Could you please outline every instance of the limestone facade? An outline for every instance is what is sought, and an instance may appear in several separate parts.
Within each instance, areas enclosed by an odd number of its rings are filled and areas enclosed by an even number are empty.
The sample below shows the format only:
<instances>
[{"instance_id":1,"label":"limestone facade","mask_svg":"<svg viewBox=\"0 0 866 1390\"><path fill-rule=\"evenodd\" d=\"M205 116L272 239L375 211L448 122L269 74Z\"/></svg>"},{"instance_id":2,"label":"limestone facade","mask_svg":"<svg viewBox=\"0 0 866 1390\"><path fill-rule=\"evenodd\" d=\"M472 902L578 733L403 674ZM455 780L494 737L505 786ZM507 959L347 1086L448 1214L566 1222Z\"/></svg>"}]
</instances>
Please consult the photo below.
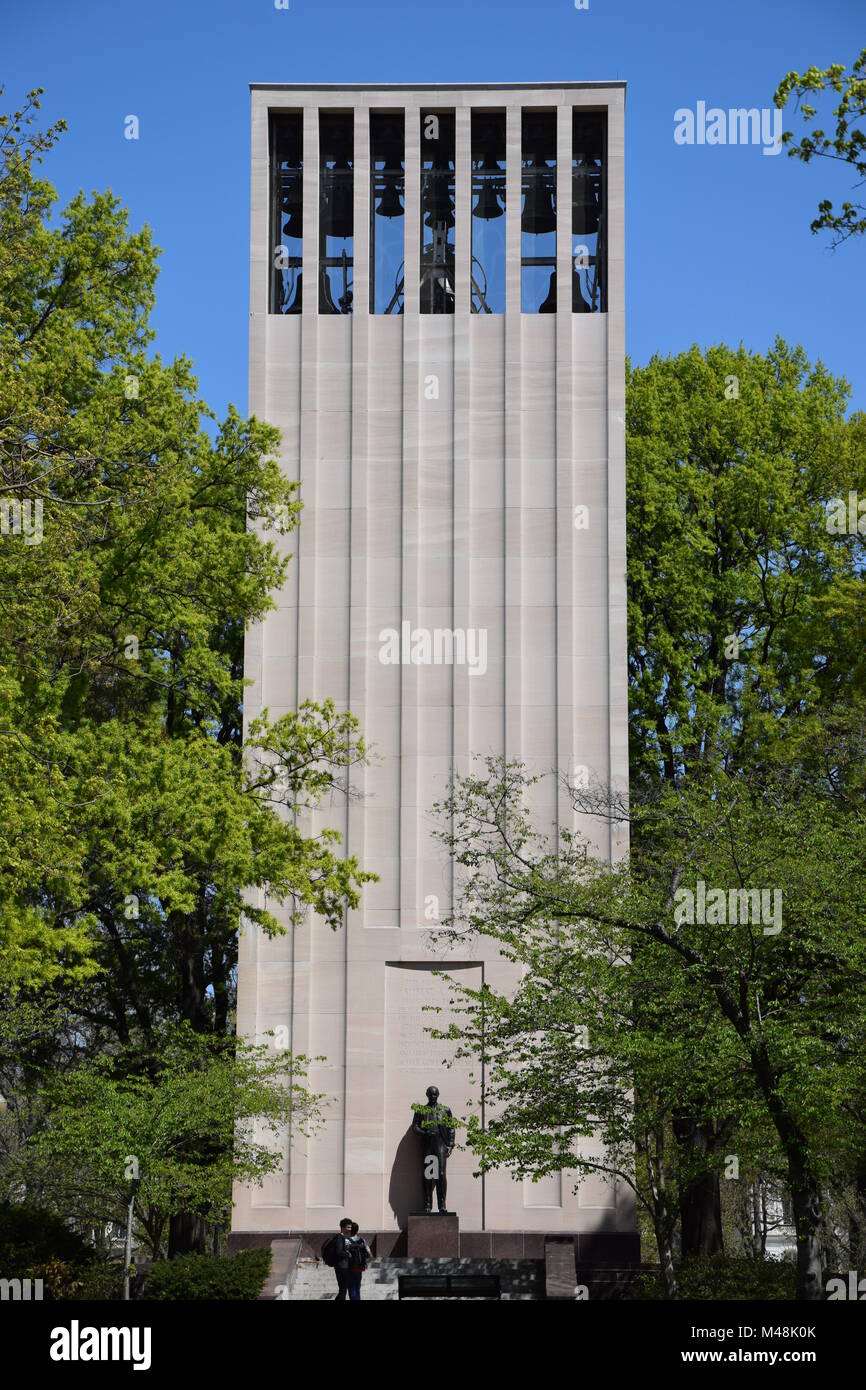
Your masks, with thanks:
<instances>
[{"instance_id":1,"label":"limestone facade","mask_svg":"<svg viewBox=\"0 0 866 1390\"><path fill-rule=\"evenodd\" d=\"M370 766L351 773L352 799L317 811L309 828L337 827L348 851L381 876L336 934L315 919L274 941L247 927L240 944L238 1026L250 1036L283 1027L295 1051L328 1058L311 1072L312 1086L332 1097L324 1127L311 1141L287 1135L282 1171L259 1188L237 1189L233 1228L238 1233L328 1230L347 1212L367 1231L401 1230L421 1199L410 1107L433 1083L456 1115L466 1106L468 1067L443 1068L443 1046L424 1031L436 1020L422 1008L442 1003L446 987L432 973L445 965L470 983L510 984L509 968L487 944L444 951L435 930L452 906L453 867L433 838L432 804L444 794L452 769L467 770L473 755L504 754L539 770L585 768L621 786L627 781L624 394L624 84L565 83L520 86L362 87L255 86L252 91L250 411L282 430L282 466L300 485L302 524L284 543L293 557L274 611L246 636L247 720L265 708L276 718L308 698L332 697L357 715L374 755ZM571 209L572 108L607 110L607 312L571 312L571 227L560 214L557 243L558 313L520 312L521 109L556 109L558 207ZM459 1212L461 1232L517 1231L625 1234L634 1232L634 1208L624 1187L591 1178L575 1194L567 1177L520 1183L501 1173L474 1178L472 1154L457 1149L449 1166L449 1207ZM319 111L354 111L354 313L322 315L316 303ZM504 314L470 313L470 112L483 106L506 112L506 306ZM405 297L402 315L369 313L369 115L376 110L405 111ZM455 313L420 314L418 277L421 110L455 111ZM303 313L269 312L269 111L303 113ZM486 632L486 669L472 672L468 664L382 664L382 631L414 627ZM536 808L542 824L571 824L571 806L549 778ZM588 526L575 529L575 507L588 508ZM600 848L615 857L624 847L613 840ZM434 375L439 396L424 392Z\"/></svg>"}]
</instances>

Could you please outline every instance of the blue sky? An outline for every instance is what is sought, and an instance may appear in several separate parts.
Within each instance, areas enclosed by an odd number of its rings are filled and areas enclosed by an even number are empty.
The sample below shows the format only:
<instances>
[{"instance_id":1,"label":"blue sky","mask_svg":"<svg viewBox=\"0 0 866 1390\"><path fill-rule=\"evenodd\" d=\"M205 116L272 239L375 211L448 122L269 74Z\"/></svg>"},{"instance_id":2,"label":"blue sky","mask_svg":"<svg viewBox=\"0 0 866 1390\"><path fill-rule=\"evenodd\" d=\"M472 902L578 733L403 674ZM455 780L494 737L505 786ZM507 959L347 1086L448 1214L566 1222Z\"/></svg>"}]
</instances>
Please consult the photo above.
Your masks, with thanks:
<instances>
[{"instance_id":1,"label":"blue sky","mask_svg":"<svg viewBox=\"0 0 866 1390\"><path fill-rule=\"evenodd\" d=\"M758 146L681 146L674 143L674 111L682 107L770 107L777 82L791 68L852 62L866 40L862 0L689 0L589 0L589 10L576 11L573 0L414 0L290 0L289 10L276 10L273 0L148 0L145 5L109 0L0 0L0 83L5 84L4 110L18 104L27 87L42 85L45 120L65 117L70 130L43 168L65 202L77 189L111 188L129 208L134 228L148 221L163 252L154 321L164 358L183 352L194 360L204 398L221 414L230 400L246 410L248 307L249 81L457 82L626 79L627 347L634 361L722 341L764 351L779 333L852 383L852 406L866 410L866 237L830 252L827 237L814 237L808 228L820 198L850 196L851 173L821 160L805 167L785 154L767 157ZM124 117L139 116L140 140L124 139Z\"/></svg>"}]
</instances>

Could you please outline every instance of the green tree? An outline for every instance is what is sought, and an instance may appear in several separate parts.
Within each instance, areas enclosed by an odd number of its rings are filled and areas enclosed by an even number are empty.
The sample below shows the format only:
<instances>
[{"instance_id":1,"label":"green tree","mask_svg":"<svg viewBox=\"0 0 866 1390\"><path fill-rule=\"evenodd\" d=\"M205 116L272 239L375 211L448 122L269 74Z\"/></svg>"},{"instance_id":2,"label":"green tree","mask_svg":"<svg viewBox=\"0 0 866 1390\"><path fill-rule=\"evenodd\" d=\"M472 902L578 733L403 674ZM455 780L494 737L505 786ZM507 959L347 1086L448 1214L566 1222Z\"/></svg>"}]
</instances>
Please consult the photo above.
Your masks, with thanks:
<instances>
[{"instance_id":1,"label":"green tree","mask_svg":"<svg viewBox=\"0 0 866 1390\"><path fill-rule=\"evenodd\" d=\"M123 1228L128 1205L134 1198L140 1232L155 1259L162 1248L170 1215L178 1211L191 1212L216 1224L228 1224L233 1181L259 1183L283 1163L281 1141L289 1123L302 1134L310 1134L320 1123L324 1098L306 1087L307 1058L267 1044L254 1044L198 1034L185 1025L165 1030L149 1056L138 1047L95 1059L59 1078L45 1080L51 1124L34 1135L18 1158L17 1175L31 1197L71 1215L83 1226L111 1221Z\"/></svg>"},{"instance_id":2,"label":"green tree","mask_svg":"<svg viewBox=\"0 0 866 1390\"><path fill-rule=\"evenodd\" d=\"M490 936L527 971L514 1002L488 989L468 1000L470 1026L449 1031L483 1061L492 1078L494 1119L469 1125L469 1140L487 1163L505 1164L522 1173L587 1169L574 1144L604 1138L613 1157L590 1160L632 1184L652 1217L669 1292L675 1292L670 1246L673 1195L661 1179L690 1180L662 1151L669 1118L701 1101L701 1120L738 1128L739 1138L763 1130L783 1160L798 1236L798 1298L821 1298L821 1191L830 1168L825 1136L850 1124L860 1081L858 1058L866 1041L866 923L856 890L865 845L861 820L842 813L834 798L795 768L784 775L712 772L678 790L661 793L652 807L629 809L605 792L571 791L578 815L629 822L654 850L636 863L610 866L595 859L588 839L566 829L553 843L532 827L523 804L527 781L520 769L493 763L485 776L460 778L441 809L450 828L441 835L460 869L463 892L452 921L453 930ZM627 1155L633 1142L643 1167L636 1175ZM752 892L767 892L757 917ZM630 1088L635 1092L634 1116L629 1118Z\"/></svg>"},{"instance_id":3,"label":"green tree","mask_svg":"<svg viewBox=\"0 0 866 1390\"><path fill-rule=\"evenodd\" d=\"M0 489L4 520L0 551L0 982L30 1003L50 985L90 1057L131 1047L151 1056L167 1025L186 1020L198 1034L231 1035L238 934L245 920L274 935L313 913L336 930L371 876L343 851L336 830L311 831L308 811L344 792L348 767L366 756L356 719L325 698L278 720L244 711L244 632L272 606L290 561L286 543L301 507L278 462L279 432L230 408L220 423L201 400L187 359L165 363L150 351L157 256L148 228L130 233L127 214L110 192L77 195L58 216L54 191L35 168L61 131L31 134L38 92L0 130Z\"/></svg>"},{"instance_id":4,"label":"green tree","mask_svg":"<svg viewBox=\"0 0 866 1390\"><path fill-rule=\"evenodd\" d=\"M845 419L848 385L780 340L766 356L718 346L627 368L627 434L630 771L633 798L649 803L661 789L678 789L719 759L729 771L784 754L794 714L806 733L831 705L863 691L863 651L857 640L862 609L863 537L828 533L828 505L865 483L861 418ZM714 1122L702 1118L699 1108L670 1118L674 1133L689 1151L682 1165L695 1171L694 1187L681 1192L681 1234L684 1251L697 1254L720 1249L722 1239ZM636 865L654 851L638 822L630 848Z\"/></svg>"},{"instance_id":5,"label":"green tree","mask_svg":"<svg viewBox=\"0 0 866 1390\"><path fill-rule=\"evenodd\" d=\"M827 533L827 503L866 483L861 420L844 418L850 387L819 364L810 365L803 351L778 340L767 356L719 346L651 360L645 367L627 367L628 590L630 757L631 784L638 793L683 783L692 771L717 758L738 766L786 737L785 718L814 711L855 692L850 634L837 610L849 584L862 597L862 537L847 539Z\"/></svg>"},{"instance_id":6,"label":"green tree","mask_svg":"<svg viewBox=\"0 0 866 1390\"><path fill-rule=\"evenodd\" d=\"M272 724L261 716L250 729L251 756L246 768L241 758L244 630L266 612L289 564L279 538L295 525L300 507L274 456L279 436L273 428L230 412L214 433L187 363L145 359L157 261L148 230L129 234L126 214L109 193L74 198L58 226L49 225L54 190L33 175L33 163L56 136L25 136L30 110L7 126L0 177L0 494L43 514L38 545L19 532L2 540L0 666L6 713L0 744L4 809L0 945L22 968L21 939L31 943L31 982L62 973L75 990L86 974L75 953L101 966L92 987L115 997L111 1023L123 1041L134 1013L136 911L158 918L163 934L159 1006L202 1027L223 1029L244 888L259 888L274 905L310 906L334 926L366 878L353 858L340 858L337 834L302 835L295 817L340 784L346 766L364 755L355 720L325 700ZM247 903L246 915L270 931L280 930L275 913Z\"/></svg>"},{"instance_id":7,"label":"green tree","mask_svg":"<svg viewBox=\"0 0 866 1390\"><path fill-rule=\"evenodd\" d=\"M818 115L817 108L803 98L830 89L842 98L832 112L836 122L835 135L829 136L823 129L813 128L796 140L792 131L783 132L782 143L788 146L788 155L808 164L815 157L849 164L861 182L866 175L866 130L853 126L852 122L866 116L866 49L862 49L848 75L843 64L833 64L825 69L812 66L802 74L792 70L783 78L774 95L774 103L780 109L786 107L789 97L793 96L806 124ZM834 248L850 237L866 233L866 205L845 200L838 212L828 198L819 203L817 217L810 223L813 234L826 229L835 235L832 244Z\"/></svg>"}]
</instances>

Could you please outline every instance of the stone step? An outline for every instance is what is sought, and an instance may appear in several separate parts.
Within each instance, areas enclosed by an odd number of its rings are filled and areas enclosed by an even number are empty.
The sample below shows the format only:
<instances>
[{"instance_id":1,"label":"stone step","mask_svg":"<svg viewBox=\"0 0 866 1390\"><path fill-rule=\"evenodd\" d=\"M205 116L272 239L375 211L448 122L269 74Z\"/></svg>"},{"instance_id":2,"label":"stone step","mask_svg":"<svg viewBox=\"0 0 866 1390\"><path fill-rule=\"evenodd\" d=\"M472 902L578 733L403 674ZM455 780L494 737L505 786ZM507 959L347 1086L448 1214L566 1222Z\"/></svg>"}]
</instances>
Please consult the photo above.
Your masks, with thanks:
<instances>
[{"instance_id":1,"label":"stone step","mask_svg":"<svg viewBox=\"0 0 866 1390\"><path fill-rule=\"evenodd\" d=\"M337 1284L335 1272L331 1267L315 1261L300 1261L290 1294L290 1301L332 1301L337 1293ZM397 1277L377 1269L375 1260L368 1268L362 1279L361 1298L365 1301L397 1300L398 1295Z\"/></svg>"},{"instance_id":2,"label":"stone step","mask_svg":"<svg viewBox=\"0 0 866 1390\"><path fill-rule=\"evenodd\" d=\"M399 1280L401 1275L470 1274L494 1274L501 1280L501 1295L504 1300L544 1298L543 1268L540 1261L494 1260L381 1258L372 1262L363 1276L361 1288L361 1301L396 1301L399 1297ZM314 1260L302 1259L298 1264L289 1295L290 1301L332 1301L337 1291L336 1275L332 1268ZM448 1297L446 1301L478 1301Z\"/></svg>"}]
</instances>

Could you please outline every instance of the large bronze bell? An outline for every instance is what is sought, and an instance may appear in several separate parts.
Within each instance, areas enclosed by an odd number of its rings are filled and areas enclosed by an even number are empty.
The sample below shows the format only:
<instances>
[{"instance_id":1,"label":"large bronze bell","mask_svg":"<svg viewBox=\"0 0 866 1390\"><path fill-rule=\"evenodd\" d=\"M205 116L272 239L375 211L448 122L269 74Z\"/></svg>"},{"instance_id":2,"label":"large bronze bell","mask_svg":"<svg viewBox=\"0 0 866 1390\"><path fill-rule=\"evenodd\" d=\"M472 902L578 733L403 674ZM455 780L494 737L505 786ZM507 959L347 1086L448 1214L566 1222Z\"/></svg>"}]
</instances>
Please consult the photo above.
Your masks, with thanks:
<instances>
[{"instance_id":1,"label":"large bronze bell","mask_svg":"<svg viewBox=\"0 0 866 1390\"><path fill-rule=\"evenodd\" d=\"M599 211L600 173L595 165L584 163L582 157L578 156L573 178L574 200L574 210L573 231L574 235L593 235L599 230Z\"/></svg>"},{"instance_id":2,"label":"large bronze bell","mask_svg":"<svg viewBox=\"0 0 866 1390\"><path fill-rule=\"evenodd\" d=\"M478 189L478 200L473 210L473 215L487 221L500 217L504 215L504 209L500 204L496 186L490 178L483 178Z\"/></svg>"},{"instance_id":3,"label":"large bronze bell","mask_svg":"<svg viewBox=\"0 0 866 1390\"><path fill-rule=\"evenodd\" d=\"M538 313L557 313L557 281L556 270L552 270L547 297L539 306Z\"/></svg>"},{"instance_id":4,"label":"large bronze bell","mask_svg":"<svg viewBox=\"0 0 866 1390\"><path fill-rule=\"evenodd\" d=\"M404 215L404 207L400 200L397 181L389 178L385 183L381 196L381 199L376 208L376 214L389 219Z\"/></svg>"},{"instance_id":5,"label":"large bronze bell","mask_svg":"<svg viewBox=\"0 0 866 1390\"><path fill-rule=\"evenodd\" d=\"M551 180L531 176L524 185L525 197L521 223L523 232L531 234L543 234L556 230L556 214L553 184Z\"/></svg>"},{"instance_id":6,"label":"large bronze bell","mask_svg":"<svg viewBox=\"0 0 866 1390\"><path fill-rule=\"evenodd\" d=\"M453 198L451 192L451 180L453 176L450 172L425 171L422 177L422 206L427 206L427 214L424 219L424 225L430 228L440 226L453 227L455 223Z\"/></svg>"},{"instance_id":7,"label":"large bronze bell","mask_svg":"<svg viewBox=\"0 0 866 1390\"><path fill-rule=\"evenodd\" d=\"M326 215L325 228L328 235L342 239L353 237L354 229L353 180L352 170L345 159L337 159L333 169L326 172Z\"/></svg>"}]
</instances>

